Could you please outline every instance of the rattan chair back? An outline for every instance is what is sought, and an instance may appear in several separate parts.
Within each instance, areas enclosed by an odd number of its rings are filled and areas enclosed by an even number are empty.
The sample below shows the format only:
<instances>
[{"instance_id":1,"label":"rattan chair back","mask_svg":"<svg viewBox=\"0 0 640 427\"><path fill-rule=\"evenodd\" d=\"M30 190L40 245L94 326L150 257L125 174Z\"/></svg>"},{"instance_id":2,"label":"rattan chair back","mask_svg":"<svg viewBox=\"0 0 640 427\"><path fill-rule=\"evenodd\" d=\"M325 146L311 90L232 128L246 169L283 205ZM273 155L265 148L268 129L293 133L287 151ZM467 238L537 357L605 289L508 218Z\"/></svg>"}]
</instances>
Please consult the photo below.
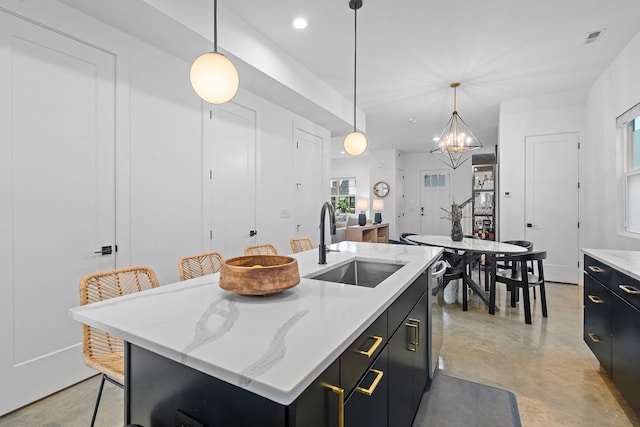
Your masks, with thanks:
<instances>
[{"instance_id":1,"label":"rattan chair back","mask_svg":"<svg viewBox=\"0 0 640 427\"><path fill-rule=\"evenodd\" d=\"M178 262L180 276L180 280L186 280L218 272L221 270L224 260L221 254L217 252L210 252L196 255L182 257Z\"/></svg>"},{"instance_id":2,"label":"rattan chair back","mask_svg":"<svg viewBox=\"0 0 640 427\"><path fill-rule=\"evenodd\" d=\"M278 255L276 248L271 244L261 244L259 245L249 246L244 249L244 255Z\"/></svg>"},{"instance_id":3,"label":"rattan chair back","mask_svg":"<svg viewBox=\"0 0 640 427\"><path fill-rule=\"evenodd\" d=\"M290 245L293 253L297 253L309 250L314 249L314 246L310 237L303 237L301 238L294 238L290 239Z\"/></svg>"},{"instance_id":4,"label":"rattan chair back","mask_svg":"<svg viewBox=\"0 0 640 427\"><path fill-rule=\"evenodd\" d=\"M81 306L160 286L153 270L147 267L130 267L121 269L98 273L89 275L81 279L79 286ZM122 384L124 380L124 344L121 339L86 325L83 325L83 354L85 363L90 367L108 376Z\"/></svg>"}]
</instances>

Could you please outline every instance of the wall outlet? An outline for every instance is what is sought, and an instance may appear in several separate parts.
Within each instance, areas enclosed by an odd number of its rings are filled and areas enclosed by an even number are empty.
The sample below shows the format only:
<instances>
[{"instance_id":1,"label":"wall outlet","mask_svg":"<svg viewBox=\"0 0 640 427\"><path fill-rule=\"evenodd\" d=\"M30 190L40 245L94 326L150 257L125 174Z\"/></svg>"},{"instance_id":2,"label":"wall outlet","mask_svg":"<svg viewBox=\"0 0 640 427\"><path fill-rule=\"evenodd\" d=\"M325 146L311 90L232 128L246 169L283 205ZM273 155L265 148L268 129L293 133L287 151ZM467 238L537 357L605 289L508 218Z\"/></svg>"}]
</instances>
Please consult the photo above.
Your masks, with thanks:
<instances>
[{"instance_id":1,"label":"wall outlet","mask_svg":"<svg viewBox=\"0 0 640 427\"><path fill-rule=\"evenodd\" d=\"M177 409L175 416L175 427L205 427L204 425L183 412Z\"/></svg>"}]
</instances>

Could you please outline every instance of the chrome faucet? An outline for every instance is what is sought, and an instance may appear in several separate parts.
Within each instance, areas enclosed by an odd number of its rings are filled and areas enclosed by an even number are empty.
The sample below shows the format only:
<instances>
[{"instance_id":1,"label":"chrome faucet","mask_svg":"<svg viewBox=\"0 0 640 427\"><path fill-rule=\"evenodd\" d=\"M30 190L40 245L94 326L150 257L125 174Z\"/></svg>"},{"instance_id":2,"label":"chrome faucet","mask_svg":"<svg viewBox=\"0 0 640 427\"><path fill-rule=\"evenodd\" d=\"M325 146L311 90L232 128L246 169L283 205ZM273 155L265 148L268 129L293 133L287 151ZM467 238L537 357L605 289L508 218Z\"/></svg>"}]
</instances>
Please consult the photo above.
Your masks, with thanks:
<instances>
[{"instance_id":1,"label":"chrome faucet","mask_svg":"<svg viewBox=\"0 0 640 427\"><path fill-rule=\"evenodd\" d=\"M326 264L326 258L327 248L325 242L325 212L328 211L330 220L330 231L332 235L336 235L336 230L335 215L334 210L332 206L329 202L325 202L321 208L320 221L320 233L319 256L319 264Z\"/></svg>"}]
</instances>

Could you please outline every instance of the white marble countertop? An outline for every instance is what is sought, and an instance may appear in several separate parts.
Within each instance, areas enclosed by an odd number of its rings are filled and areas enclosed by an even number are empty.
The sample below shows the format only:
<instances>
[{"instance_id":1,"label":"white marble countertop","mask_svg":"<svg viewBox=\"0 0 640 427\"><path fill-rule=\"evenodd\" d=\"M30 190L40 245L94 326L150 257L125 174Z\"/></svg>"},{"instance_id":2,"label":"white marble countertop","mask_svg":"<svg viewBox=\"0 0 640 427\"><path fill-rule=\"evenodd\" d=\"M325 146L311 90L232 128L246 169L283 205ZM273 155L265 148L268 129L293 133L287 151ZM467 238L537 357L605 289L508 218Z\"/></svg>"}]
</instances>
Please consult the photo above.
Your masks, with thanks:
<instances>
[{"instance_id":1,"label":"white marble countertop","mask_svg":"<svg viewBox=\"0 0 640 427\"><path fill-rule=\"evenodd\" d=\"M341 252L327 252L327 265L318 265L318 249L293 255L298 261L301 280L299 285L281 293L263 297L237 296L218 287L218 274L162 286L146 291L71 309L69 314L73 319L113 334L129 342L284 405L290 404L325 369L427 268L438 258L443 248L420 246L345 242L329 246ZM303 277L350 261L355 258L403 263L404 267L374 288L359 287L309 279Z\"/></svg>"},{"instance_id":2,"label":"white marble countertop","mask_svg":"<svg viewBox=\"0 0 640 427\"><path fill-rule=\"evenodd\" d=\"M617 270L630 276L640 281L640 251L615 250L595 249L583 248L582 251L586 254L617 269Z\"/></svg>"}]
</instances>

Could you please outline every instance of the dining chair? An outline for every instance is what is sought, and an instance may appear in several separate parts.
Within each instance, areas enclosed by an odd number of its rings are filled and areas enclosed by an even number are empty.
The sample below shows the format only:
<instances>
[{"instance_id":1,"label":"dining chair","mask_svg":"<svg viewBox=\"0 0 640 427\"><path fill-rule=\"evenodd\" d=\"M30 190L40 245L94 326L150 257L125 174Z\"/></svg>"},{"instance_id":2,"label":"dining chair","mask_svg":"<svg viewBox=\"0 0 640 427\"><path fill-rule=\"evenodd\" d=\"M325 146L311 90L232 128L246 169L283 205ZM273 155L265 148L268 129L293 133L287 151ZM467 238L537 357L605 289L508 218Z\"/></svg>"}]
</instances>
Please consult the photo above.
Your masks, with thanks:
<instances>
[{"instance_id":1,"label":"dining chair","mask_svg":"<svg viewBox=\"0 0 640 427\"><path fill-rule=\"evenodd\" d=\"M529 252L533 252L533 242L529 241L521 240L509 240L501 242L515 245L523 247ZM496 268L501 269L511 269L512 267L508 261L505 262L504 258L496 261Z\"/></svg>"},{"instance_id":2,"label":"dining chair","mask_svg":"<svg viewBox=\"0 0 640 427\"><path fill-rule=\"evenodd\" d=\"M540 299L543 317L548 317L547 309L543 261L546 257L546 251L535 251L522 254L500 256L506 262L511 263L512 268L504 270L496 270L496 276L492 286L497 282L505 283L508 287L511 287L511 306L516 307L516 299L519 293L519 289L522 289L522 298L524 302L524 307L525 323L532 324L530 293L529 290L536 287L540 287ZM495 307L495 288L491 294L492 296L491 305ZM529 263L533 262L533 271L529 272Z\"/></svg>"},{"instance_id":3,"label":"dining chair","mask_svg":"<svg viewBox=\"0 0 640 427\"><path fill-rule=\"evenodd\" d=\"M244 255L277 255L278 253L275 247L271 244L266 243L257 245L249 246L244 249Z\"/></svg>"},{"instance_id":4,"label":"dining chair","mask_svg":"<svg viewBox=\"0 0 640 427\"><path fill-rule=\"evenodd\" d=\"M224 260L221 254L217 252L209 252L190 256L186 256L179 259L178 264L180 276L180 280L186 280L201 276L218 272L221 270Z\"/></svg>"},{"instance_id":5,"label":"dining chair","mask_svg":"<svg viewBox=\"0 0 640 427\"><path fill-rule=\"evenodd\" d=\"M124 389L124 343L122 339L83 324L83 355L85 364L101 373L102 377L90 426L94 426L105 381ZM156 275L152 269L142 266L137 266L102 272L85 276L79 283L80 303L84 305L142 291L148 289L154 288L159 286Z\"/></svg>"},{"instance_id":6,"label":"dining chair","mask_svg":"<svg viewBox=\"0 0 640 427\"><path fill-rule=\"evenodd\" d=\"M309 250L314 249L314 246L310 237L303 237L301 238L294 238L290 239L290 245L292 249L293 253L297 253Z\"/></svg>"},{"instance_id":7,"label":"dining chair","mask_svg":"<svg viewBox=\"0 0 640 427\"><path fill-rule=\"evenodd\" d=\"M417 233L405 232L403 233L401 233L399 237L399 240L405 244L412 245L417 245L417 243L410 241L406 239L407 237L413 235L417 235Z\"/></svg>"}]
</instances>

